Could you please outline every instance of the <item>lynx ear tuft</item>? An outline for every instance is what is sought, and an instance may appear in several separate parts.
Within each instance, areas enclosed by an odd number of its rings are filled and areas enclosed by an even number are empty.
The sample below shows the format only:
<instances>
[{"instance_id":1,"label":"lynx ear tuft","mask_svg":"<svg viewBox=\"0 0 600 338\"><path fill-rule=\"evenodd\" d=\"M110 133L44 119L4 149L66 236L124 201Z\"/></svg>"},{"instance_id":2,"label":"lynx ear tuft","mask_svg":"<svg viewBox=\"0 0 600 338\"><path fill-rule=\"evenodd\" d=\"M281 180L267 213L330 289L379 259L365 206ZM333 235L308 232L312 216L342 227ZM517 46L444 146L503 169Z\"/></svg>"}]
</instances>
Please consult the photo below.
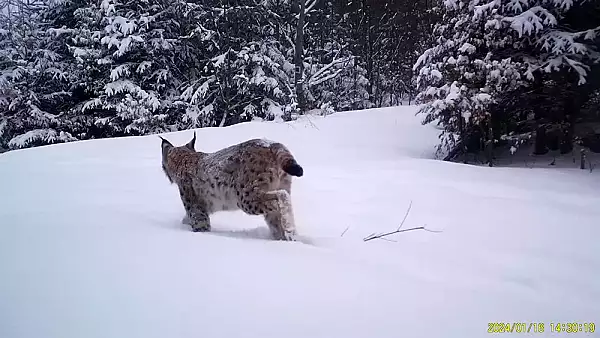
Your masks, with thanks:
<instances>
[{"instance_id":1,"label":"lynx ear tuft","mask_svg":"<svg viewBox=\"0 0 600 338\"><path fill-rule=\"evenodd\" d=\"M196 134L195 130L194 133L194 135L191 141L186 144L185 146L189 149L195 151Z\"/></svg>"},{"instance_id":2,"label":"lynx ear tuft","mask_svg":"<svg viewBox=\"0 0 600 338\"><path fill-rule=\"evenodd\" d=\"M173 145L167 140L160 136L157 136L162 140L161 147L164 150L168 148L173 147Z\"/></svg>"}]
</instances>

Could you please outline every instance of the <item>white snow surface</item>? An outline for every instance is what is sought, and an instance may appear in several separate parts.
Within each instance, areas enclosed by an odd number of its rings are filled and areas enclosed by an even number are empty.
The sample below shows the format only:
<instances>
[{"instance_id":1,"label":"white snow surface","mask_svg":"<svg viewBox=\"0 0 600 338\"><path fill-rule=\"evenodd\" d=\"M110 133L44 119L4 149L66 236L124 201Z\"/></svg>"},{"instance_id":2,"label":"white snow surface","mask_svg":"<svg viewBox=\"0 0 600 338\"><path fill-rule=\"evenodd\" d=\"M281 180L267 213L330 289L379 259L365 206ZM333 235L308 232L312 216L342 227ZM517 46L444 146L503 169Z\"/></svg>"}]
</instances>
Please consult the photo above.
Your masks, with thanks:
<instances>
[{"instance_id":1,"label":"white snow surface","mask_svg":"<svg viewBox=\"0 0 600 338\"><path fill-rule=\"evenodd\" d=\"M600 322L600 181L594 171L572 169L487 168L432 160L439 131L432 126L421 126L414 105L306 118L291 123L251 122L224 128L197 129L197 150L212 151L252 138L267 138L285 143L306 171L304 177L294 179L292 192L299 242L272 241L262 217L227 211L213 216L213 233L193 233L181 222L184 212L176 187L169 184L160 167L161 143L157 135L76 142L8 152L0 156L0 338L306 337L488 337L488 322L545 323L548 337L550 322ZM413 204L403 228L422 226L443 232L410 231L391 236L387 240L362 241L366 235L397 229L411 200ZM191 140L192 130L162 135L178 146Z\"/></svg>"}]
</instances>

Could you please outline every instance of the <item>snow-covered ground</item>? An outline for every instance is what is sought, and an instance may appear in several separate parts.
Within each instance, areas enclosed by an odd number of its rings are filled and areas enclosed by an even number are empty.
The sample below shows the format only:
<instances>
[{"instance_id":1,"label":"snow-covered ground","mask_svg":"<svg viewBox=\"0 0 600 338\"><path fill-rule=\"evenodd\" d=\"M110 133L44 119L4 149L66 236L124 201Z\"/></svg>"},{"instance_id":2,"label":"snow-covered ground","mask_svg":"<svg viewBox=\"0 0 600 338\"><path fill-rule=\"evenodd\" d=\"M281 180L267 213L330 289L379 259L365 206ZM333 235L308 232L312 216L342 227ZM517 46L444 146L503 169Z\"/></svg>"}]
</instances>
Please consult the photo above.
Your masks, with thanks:
<instances>
[{"instance_id":1,"label":"snow-covered ground","mask_svg":"<svg viewBox=\"0 0 600 338\"><path fill-rule=\"evenodd\" d=\"M552 322L593 322L600 325L600 181L596 172L574 169L487 168L432 160L438 132L433 126L421 126L412 106L367 111L340 113L321 118L313 117L291 123L255 122L228 127L198 130L197 150L212 151L254 137L265 137L286 143L305 170L305 176L294 180L292 191L300 242L272 242L262 218L239 213L220 213L213 218L213 233L193 233L180 223L184 213L176 187L169 184L160 167L160 139L156 136L95 140L9 152L0 156L0 337L4 338L303 337L488 337L488 322L544 323L546 334L534 336L561 336L547 326ZM413 231L390 236L389 240L362 241L369 233L395 230L412 200L412 208L403 227L426 226L441 233ZM164 135L176 145L189 141L192 131ZM594 334L579 333L575 336L599 336L600 326Z\"/></svg>"}]
</instances>

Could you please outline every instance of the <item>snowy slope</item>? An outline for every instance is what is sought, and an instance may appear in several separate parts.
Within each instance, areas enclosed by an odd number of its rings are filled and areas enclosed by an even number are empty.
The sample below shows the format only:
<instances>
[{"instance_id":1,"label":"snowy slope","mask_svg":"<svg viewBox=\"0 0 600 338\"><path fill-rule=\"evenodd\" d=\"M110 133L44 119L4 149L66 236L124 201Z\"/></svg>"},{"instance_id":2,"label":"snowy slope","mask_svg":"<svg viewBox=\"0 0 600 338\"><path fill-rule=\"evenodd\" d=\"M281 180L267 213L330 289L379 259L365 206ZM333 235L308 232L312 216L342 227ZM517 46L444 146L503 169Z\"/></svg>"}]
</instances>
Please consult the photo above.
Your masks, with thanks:
<instances>
[{"instance_id":1,"label":"snowy slope","mask_svg":"<svg viewBox=\"0 0 600 338\"><path fill-rule=\"evenodd\" d=\"M238 213L220 213L213 218L213 233L192 233L180 222L184 212L175 186L169 185L160 168L160 139L155 136L87 141L9 152L0 157L0 338L303 337L487 337L488 322L545 322L548 337L550 322L600 322L600 179L587 171L474 167L431 160L438 132L432 126L421 126L412 106L338 114L288 123L254 122L230 127L198 130L197 150L211 151L254 137L266 137L285 142L305 169L305 176L294 181L292 194L301 242L272 242L262 218ZM361 241L369 233L395 230L412 200L413 205L404 227L424 226L442 233L416 231L399 234L387 240ZM176 145L189 141L192 131L165 135Z\"/></svg>"}]
</instances>

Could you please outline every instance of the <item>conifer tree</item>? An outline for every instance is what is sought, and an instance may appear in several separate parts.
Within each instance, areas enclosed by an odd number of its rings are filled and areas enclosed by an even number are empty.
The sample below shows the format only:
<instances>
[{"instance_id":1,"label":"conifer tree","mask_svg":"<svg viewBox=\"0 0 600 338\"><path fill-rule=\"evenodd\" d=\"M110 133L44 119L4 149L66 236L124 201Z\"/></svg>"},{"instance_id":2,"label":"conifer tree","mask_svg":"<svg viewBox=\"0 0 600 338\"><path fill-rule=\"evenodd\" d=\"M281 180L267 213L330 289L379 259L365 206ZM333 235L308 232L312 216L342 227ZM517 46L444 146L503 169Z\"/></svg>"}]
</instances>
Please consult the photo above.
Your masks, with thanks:
<instances>
[{"instance_id":1,"label":"conifer tree","mask_svg":"<svg viewBox=\"0 0 600 338\"><path fill-rule=\"evenodd\" d=\"M420 56L414 67L418 72L419 102L425 103L420 111L425 117L424 124L437 121L443 125L442 141L438 150L445 152L457 147L465 147L468 135L480 134L488 147L500 138L499 133L492 128L499 116L493 112L499 112L507 93L515 93L522 88L532 86L536 79L554 72L565 71L574 75L575 85L585 84L589 64L598 61L600 57L593 44L598 34L598 27L572 32L559 24L574 7L583 5L587 1L551 1L547 0L527 1L514 0L508 1L448 0L443 2L443 19L435 26L434 33L437 42Z\"/></svg>"}]
</instances>

